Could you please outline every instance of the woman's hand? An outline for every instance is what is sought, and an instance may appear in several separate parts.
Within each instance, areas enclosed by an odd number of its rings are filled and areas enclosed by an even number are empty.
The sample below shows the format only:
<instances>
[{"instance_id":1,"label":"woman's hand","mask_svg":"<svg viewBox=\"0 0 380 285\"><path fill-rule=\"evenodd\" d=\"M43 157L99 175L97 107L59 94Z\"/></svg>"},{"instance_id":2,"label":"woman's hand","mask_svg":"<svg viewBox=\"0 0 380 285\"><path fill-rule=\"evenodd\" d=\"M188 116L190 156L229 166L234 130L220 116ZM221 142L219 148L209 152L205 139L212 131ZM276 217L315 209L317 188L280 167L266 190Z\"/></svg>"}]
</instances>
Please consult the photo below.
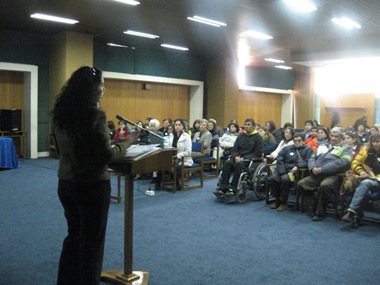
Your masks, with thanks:
<instances>
[{"instance_id":1,"label":"woman's hand","mask_svg":"<svg viewBox=\"0 0 380 285\"><path fill-rule=\"evenodd\" d=\"M360 172L359 176L360 174L360 177L364 177L363 178L370 176L364 171Z\"/></svg>"}]
</instances>

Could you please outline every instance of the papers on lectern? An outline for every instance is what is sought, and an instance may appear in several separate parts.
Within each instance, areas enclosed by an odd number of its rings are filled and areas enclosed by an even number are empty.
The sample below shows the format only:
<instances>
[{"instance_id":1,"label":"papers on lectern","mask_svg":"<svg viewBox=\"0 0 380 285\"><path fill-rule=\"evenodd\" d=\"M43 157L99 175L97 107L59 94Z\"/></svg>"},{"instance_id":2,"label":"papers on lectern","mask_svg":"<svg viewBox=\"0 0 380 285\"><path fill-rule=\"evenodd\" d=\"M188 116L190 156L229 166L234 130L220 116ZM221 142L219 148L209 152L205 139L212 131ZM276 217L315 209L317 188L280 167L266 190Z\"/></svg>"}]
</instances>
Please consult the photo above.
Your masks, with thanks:
<instances>
[{"instance_id":1,"label":"papers on lectern","mask_svg":"<svg viewBox=\"0 0 380 285\"><path fill-rule=\"evenodd\" d=\"M129 147L126 151L125 159L126 158L129 160L136 160L141 159L141 158L154 153L157 152L159 152L161 149L158 144L151 144L147 145L133 145Z\"/></svg>"}]
</instances>

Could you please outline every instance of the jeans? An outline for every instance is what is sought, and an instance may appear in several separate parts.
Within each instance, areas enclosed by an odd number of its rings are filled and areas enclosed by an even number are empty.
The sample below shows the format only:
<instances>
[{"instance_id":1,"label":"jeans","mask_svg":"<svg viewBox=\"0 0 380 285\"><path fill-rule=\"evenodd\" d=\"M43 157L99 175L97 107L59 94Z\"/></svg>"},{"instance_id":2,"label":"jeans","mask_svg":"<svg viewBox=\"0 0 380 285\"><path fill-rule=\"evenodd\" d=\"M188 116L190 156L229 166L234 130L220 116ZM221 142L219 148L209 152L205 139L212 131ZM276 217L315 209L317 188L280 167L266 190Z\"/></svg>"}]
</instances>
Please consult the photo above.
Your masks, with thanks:
<instances>
[{"instance_id":1,"label":"jeans","mask_svg":"<svg viewBox=\"0 0 380 285\"><path fill-rule=\"evenodd\" d=\"M359 185L356 189L354 195L350 204L349 208L358 214L361 214L363 210L364 206L363 200L364 201L366 201L366 197L368 196L370 192L379 192L380 190L380 182L378 181L373 180L369 179L364 179L366 180L361 181Z\"/></svg>"},{"instance_id":2,"label":"jeans","mask_svg":"<svg viewBox=\"0 0 380 285\"><path fill-rule=\"evenodd\" d=\"M59 179L58 186L58 195L64 210L64 214L67 221L68 231L68 235L64 240L59 265L57 285L94 285L99 283L102 267L106 229L111 192L110 181L82 182L77 182Z\"/></svg>"}]
</instances>

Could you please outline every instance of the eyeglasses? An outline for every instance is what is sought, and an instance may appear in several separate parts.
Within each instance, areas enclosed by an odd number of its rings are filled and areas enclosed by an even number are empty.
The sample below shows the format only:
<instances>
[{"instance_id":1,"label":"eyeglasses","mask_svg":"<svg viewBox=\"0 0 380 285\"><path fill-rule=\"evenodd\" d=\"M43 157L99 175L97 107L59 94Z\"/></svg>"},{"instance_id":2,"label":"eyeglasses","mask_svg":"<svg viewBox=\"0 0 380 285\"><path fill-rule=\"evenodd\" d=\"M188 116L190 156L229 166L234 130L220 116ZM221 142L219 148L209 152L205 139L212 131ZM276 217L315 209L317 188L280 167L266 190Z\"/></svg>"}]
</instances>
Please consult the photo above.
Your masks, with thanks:
<instances>
[{"instance_id":1,"label":"eyeglasses","mask_svg":"<svg viewBox=\"0 0 380 285\"><path fill-rule=\"evenodd\" d=\"M294 139L294 141L293 139L294 143L304 142L300 139Z\"/></svg>"}]
</instances>

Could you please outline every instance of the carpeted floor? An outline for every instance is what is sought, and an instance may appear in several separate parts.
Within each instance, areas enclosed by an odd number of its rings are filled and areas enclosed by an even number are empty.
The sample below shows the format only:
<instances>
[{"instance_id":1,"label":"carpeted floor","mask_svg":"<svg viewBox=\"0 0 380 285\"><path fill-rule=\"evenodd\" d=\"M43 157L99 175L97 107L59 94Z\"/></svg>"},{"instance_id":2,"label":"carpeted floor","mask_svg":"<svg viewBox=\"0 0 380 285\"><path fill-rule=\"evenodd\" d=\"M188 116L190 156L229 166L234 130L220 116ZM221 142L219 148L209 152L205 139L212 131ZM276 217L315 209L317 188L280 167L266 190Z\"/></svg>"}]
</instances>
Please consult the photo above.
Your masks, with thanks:
<instances>
[{"instance_id":1,"label":"carpeted floor","mask_svg":"<svg viewBox=\"0 0 380 285\"><path fill-rule=\"evenodd\" d=\"M149 180L136 181L134 195L134 269L149 271L149 285L213 285L232 284L239 285L264 284L380 284L380 224L368 223L356 230L332 216L321 222L312 222L308 215L291 210L281 213L272 210L262 201L250 200L243 204L218 202L212 193L216 184L216 178L205 181L205 188L173 193L161 191L154 196L147 196L143 193L150 187ZM55 285L59 255L66 228L63 212L56 193L58 160L46 158L34 160L19 160L21 169L0 171L0 216L0 284L8 285L29 284ZM103 270L123 269L123 243L124 203L119 204L112 200L110 209ZM116 176L112 175L113 193L116 189Z\"/></svg>"}]
</instances>

